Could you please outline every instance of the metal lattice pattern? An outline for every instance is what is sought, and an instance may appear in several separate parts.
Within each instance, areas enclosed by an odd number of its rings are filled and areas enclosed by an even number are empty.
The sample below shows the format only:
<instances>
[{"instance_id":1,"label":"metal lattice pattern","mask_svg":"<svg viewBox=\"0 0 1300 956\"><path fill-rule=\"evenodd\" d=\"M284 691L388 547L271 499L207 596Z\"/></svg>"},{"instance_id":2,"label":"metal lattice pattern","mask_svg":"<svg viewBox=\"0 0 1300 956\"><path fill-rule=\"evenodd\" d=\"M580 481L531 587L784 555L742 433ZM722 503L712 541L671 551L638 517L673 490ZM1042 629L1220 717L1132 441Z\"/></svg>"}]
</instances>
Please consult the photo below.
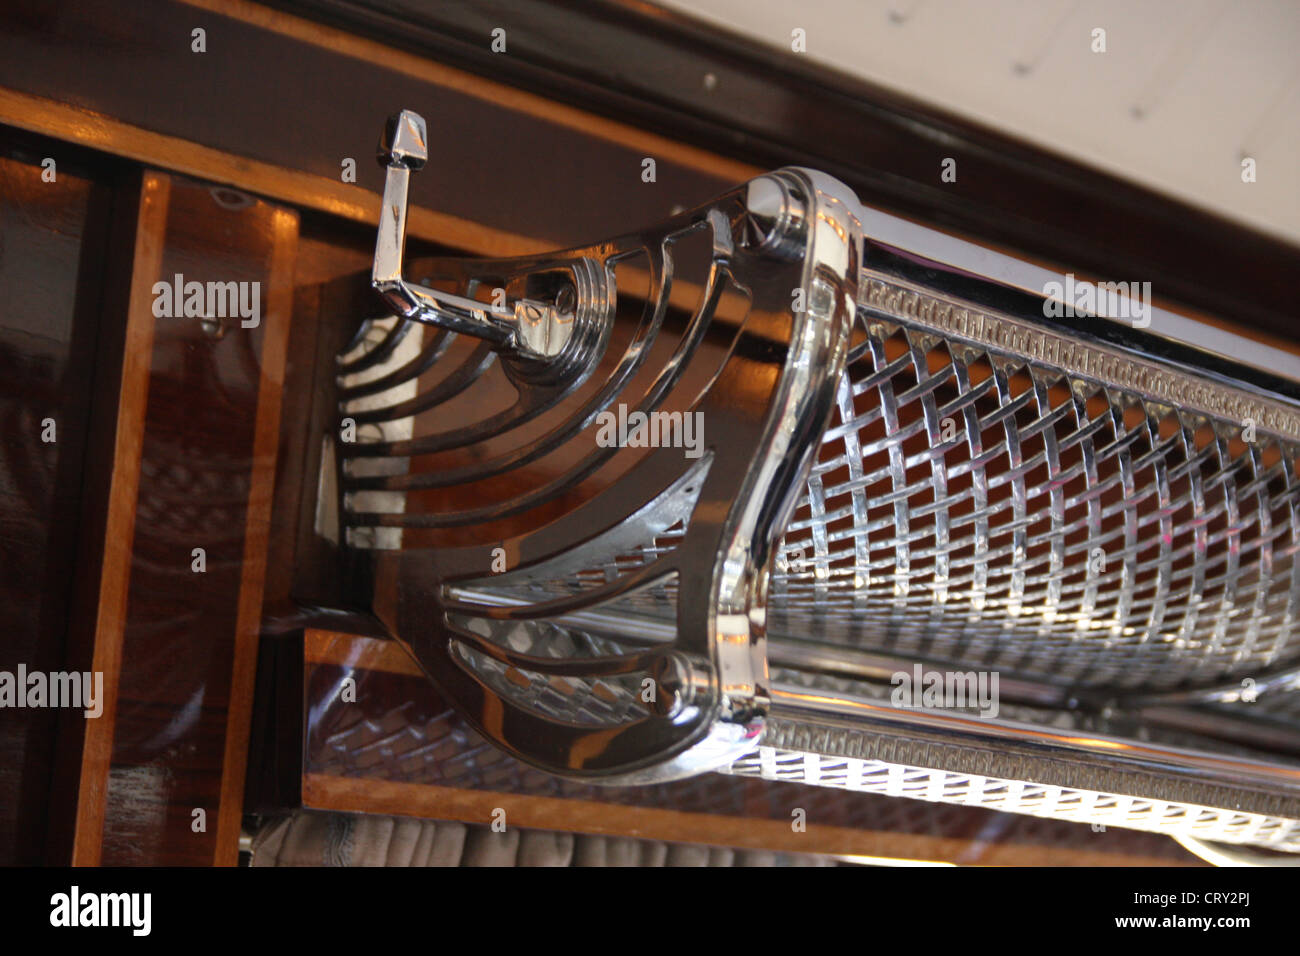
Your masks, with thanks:
<instances>
[{"instance_id":1,"label":"metal lattice pattern","mask_svg":"<svg viewBox=\"0 0 1300 956\"><path fill-rule=\"evenodd\" d=\"M646 708L640 697L642 674L616 675L594 678L542 673L502 662L468 646L457 645L454 653L486 683L503 693L509 693L520 706L559 721L596 727L624 724L645 716ZM618 642L569 627L545 621L499 621L453 615L452 623L488 639L493 644L521 653L558 661L615 656L627 653L628 648Z\"/></svg>"},{"instance_id":2,"label":"metal lattice pattern","mask_svg":"<svg viewBox=\"0 0 1300 956\"><path fill-rule=\"evenodd\" d=\"M583 554L568 562L574 569L551 575L530 573L523 583L482 586L475 589L478 594L507 596L529 601L576 595L612 584L627 575L653 564L657 559L672 552L681 542L685 535L687 524L683 521L648 539L600 561L599 555ZM670 617L674 610L677 591L675 576L618 599L619 610L637 609L664 618Z\"/></svg>"},{"instance_id":3,"label":"metal lattice pattern","mask_svg":"<svg viewBox=\"0 0 1300 956\"><path fill-rule=\"evenodd\" d=\"M1300 598L1300 523L1294 449L1261 436L1253 444L1242 440L1242 423L1216 422L1009 356L946 341L931 333L873 319L838 390L838 421L824 435L822 452L776 561L769 624L771 634L963 663L1088 686L1159 689L1255 674L1296 660L1295 620Z\"/></svg>"},{"instance_id":4,"label":"metal lattice pattern","mask_svg":"<svg viewBox=\"0 0 1300 956\"><path fill-rule=\"evenodd\" d=\"M913 767L870 760L858 760L760 747L756 753L733 763L727 772L740 775L918 799L933 802L967 805L1069 821L1189 836L1215 841L1259 845L1286 851L1300 850L1300 820L1056 786Z\"/></svg>"}]
</instances>

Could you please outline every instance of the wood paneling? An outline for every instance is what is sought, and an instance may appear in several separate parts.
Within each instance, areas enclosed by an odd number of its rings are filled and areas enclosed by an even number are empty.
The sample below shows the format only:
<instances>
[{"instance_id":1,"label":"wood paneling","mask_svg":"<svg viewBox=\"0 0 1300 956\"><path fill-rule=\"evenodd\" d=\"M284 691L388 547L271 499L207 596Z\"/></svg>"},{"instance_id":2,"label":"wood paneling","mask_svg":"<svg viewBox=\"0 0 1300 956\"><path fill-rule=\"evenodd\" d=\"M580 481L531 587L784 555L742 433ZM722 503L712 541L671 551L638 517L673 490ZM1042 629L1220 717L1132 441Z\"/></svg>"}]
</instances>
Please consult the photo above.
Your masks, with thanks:
<instances>
[{"instance_id":1,"label":"wood paneling","mask_svg":"<svg viewBox=\"0 0 1300 956\"><path fill-rule=\"evenodd\" d=\"M64 671L81 520L82 484L95 476L86 474L101 295L104 279L102 265L110 232L116 173L63 155L49 179L41 163L52 151L48 142L0 142L0 606L5 610L5 632L0 644L0 669L14 675L20 663L30 671ZM47 863L46 849L59 725L64 716L84 726L81 711L0 708L0 865Z\"/></svg>"},{"instance_id":2,"label":"wood paneling","mask_svg":"<svg viewBox=\"0 0 1300 956\"><path fill-rule=\"evenodd\" d=\"M179 0L185 5L266 30L289 39L337 52L357 61L376 65L477 99L486 106L497 105L591 136L709 174L741 181L753 173L753 167L714 152L657 134L650 126L629 124L512 86L448 66L444 63L351 33L245 0ZM491 30L484 31L484 47L490 46Z\"/></svg>"},{"instance_id":3,"label":"wood paneling","mask_svg":"<svg viewBox=\"0 0 1300 956\"><path fill-rule=\"evenodd\" d=\"M677 204L690 207L745 179L750 167L643 129L606 120L446 68L412 55L244 3L220 4L217 12L164 0L141 0L125 5L105 0L52 0L35 9L0 9L0 86L44 104L38 111L18 102L5 121L44 131L48 115L58 120L60 137L85 132L87 144L109 151L123 149L152 164L211 162L214 150L236 160L224 168L243 187L299 204L318 189L337 214L371 216L382 188L382 172L372 159L385 117L402 108L418 109L430 122L431 150L425 170L412 180L412 205L487 230L565 246L623 232L631 224L660 220ZM340 182L343 159L356 160L357 183ZM641 182L642 159L656 159L656 182ZM206 53L192 52L191 30L206 30ZM189 173L220 179L214 167ZM168 139L142 138L138 130L161 135ZM53 102L74 110L55 113Z\"/></svg>"},{"instance_id":4,"label":"wood paneling","mask_svg":"<svg viewBox=\"0 0 1300 956\"><path fill-rule=\"evenodd\" d=\"M188 864L235 863L279 426L279 408L291 314L297 214L223 187L151 173L145 176L136 242L111 492L94 642L95 667L105 673L106 715L87 730L74 858L78 864ZM249 328L226 305L208 301L203 318L157 309L156 281L173 282L178 273L185 282L243 283L245 293L257 289L258 324ZM203 571L195 571L195 548L203 548Z\"/></svg>"},{"instance_id":5,"label":"wood paneling","mask_svg":"<svg viewBox=\"0 0 1300 956\"><path fill-rule=\"evenodd\" d=\"M937 833L896 832L810 823L800 832L784 821L622 806L586 801L478 791L377 780L362 780L310 774L304 778L304 803L315 809L385 814L487 824L498 809L504 810L507 826L554 830L749 849L809 853L988 866L1177 866L1179 860L1131 852L1099 840L1096 848L1067 848L1016 843L994 844L975 838Z\"/></svg>"},{"instance_id":6,"label":"wood paneling","mask_svg":"<svg viewBox=\"0 0 1300 956\"><path fill-rule=\"evenodd\" d=\"M172 171L213 181L352 221L377 225L380 194L327 178L245 158L132 125L58 101L0 88L0 122ZM436 240L480 255L501 256L521 255L551 248L554 242L495 228L429 208L412 206L408 219L408 234L414 237Z\"/></svg>"},{"instance_id":7,"label":"wood paneling","mask_svg":"<svg viewBox=\"0 0 1300 956\"><path fill-rule=\"evenodd\" d=\"M264 786L284 796L296 790L304 807L489 823L497 807L506 810L507 825L777 850L934 860L977 865L1167 865L1191 862L1192 857L1164 836L1112 828L1098 834L1085 825L998 812L987 808L939 804L793 783L714 774L649 786L601 786L556 778L521 764L488 744L447 707L407 654L393 642L310 628L303 634L297 690L280 684L280 708L264 697L262 719L290 753L268 754L262 763L301 776L296 789L285 781L263 780ZM306 726L305 739L291 739L283 731L295 723ZM804 809L807 829L792 828L792 810ZM282 654L266 669L292 673ZM345 696L345 677L356 683Z\"/></svg>"},{"instance_id":8,"label":"wood paneling","mask_svg":"<svg viewBox=\"0 0 1300 956\"><path fill-rule=\"evenodd\" d=\"M122 650L144 431L149 363L154 333L151 286L160 272L171 180L158 174L146 174L142 188L126 328L125 350L121 376L108 512L96 620L92 671L104 675L104 713L88 726L83 754L73 862L78 865L98 864L115 722L117 693L122 661Z\"/></svg>"},{"instance_id":9,"label":"wood paneling","mask_svg":"<svg viewBox=\"0 0 1300 956\"><path fill-rule=\"evenodd\" d=\"M297 215L278 207L271 212L272 245L267 270L269 279L265 304L267 323L261 350L249 489L231 680L218 811L215 857L217 865L235 865L238 861L238 845L262 612L279 440L279 427L293 300L298 224Z\"/></svg>"}]
</instances>

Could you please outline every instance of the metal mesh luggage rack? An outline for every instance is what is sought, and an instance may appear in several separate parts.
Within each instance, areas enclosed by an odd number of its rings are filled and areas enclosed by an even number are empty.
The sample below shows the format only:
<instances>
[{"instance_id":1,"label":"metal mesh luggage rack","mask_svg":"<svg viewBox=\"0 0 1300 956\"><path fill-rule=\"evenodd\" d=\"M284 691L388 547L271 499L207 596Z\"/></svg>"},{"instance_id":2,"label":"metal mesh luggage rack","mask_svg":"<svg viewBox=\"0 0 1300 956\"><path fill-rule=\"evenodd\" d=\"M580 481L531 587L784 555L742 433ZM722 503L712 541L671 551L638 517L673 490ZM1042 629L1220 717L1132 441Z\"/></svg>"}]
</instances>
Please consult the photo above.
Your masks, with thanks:
<instances>
[{"instance_id":1,"label":"metal mesh luggage rack","mask_svg":"<svg viewBox=\"0 0 1300 956\"><path fill-rule=\"evenodd\" d=\"M409 264L429 279L418 286L401 277L406 183L424 145L423 121L407 112L391 124L383 153L390 167L373 280L395 315L366 323L338 362L340 432L329 437L349 574L368 585L373 610L474 726L508 752L553 773L627 784L714 770L1300 850L1300 682L1297 448L1300 420L1295 384L1199 353L1184 343L1089 316L1067 324L1048 319L1041 291L874 239L871 214L835 180L803 170L781 170L651 230L565 253L506 261L436 260ZM992 681L994 700L898 701L900 674Z\"/></svg>"},{"instance_id":2,"label":"metal mesh luggage rack","mask_svg":"<svg viewBox=\"0 0 1300 956\"><path fill-rule=\"evenodd\" d=\"M1295 443L1265 434L1251 445L1241 439L1242 424L1178 405L1175 388L1194 384L1186 377L1171 380L1156 397L937 332L898 313L917 305L962 310L972 328L1011 322L1008 318L873 275L859 311L869 339L840 381L837 419L827 431L803 501L789 526L774 576L769 614L770 632L915 657L959 662L1091 688L1155 690L1261 674L1298 661L1300 636L1295 627L1300 580Z\"/></svg>"}]
</instances>

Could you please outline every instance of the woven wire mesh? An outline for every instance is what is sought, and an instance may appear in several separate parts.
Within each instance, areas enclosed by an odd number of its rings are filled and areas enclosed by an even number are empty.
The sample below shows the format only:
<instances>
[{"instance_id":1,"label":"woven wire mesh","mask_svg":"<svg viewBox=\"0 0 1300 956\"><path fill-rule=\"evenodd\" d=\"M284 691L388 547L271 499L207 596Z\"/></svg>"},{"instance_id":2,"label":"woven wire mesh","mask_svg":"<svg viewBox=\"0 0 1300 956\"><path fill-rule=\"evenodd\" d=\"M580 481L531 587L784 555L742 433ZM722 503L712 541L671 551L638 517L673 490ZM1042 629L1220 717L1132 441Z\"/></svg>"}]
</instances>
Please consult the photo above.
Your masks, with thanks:
<instances>
[{"instance_id":1,"label":"woven wire mesh","mask_svg":"<svg viewBox=\"0 0 1300 956\"><path fill-rule=\"evenodd\" d=\"M1241 422L1216 421L1018 358L946 340L932 333L874 319L839 386L837 418L824 435L821 454L776 558L768 625L772 635L840 644L925 659L947 660L1087 686L1163 688L1212 682L1293 662L1300 567L1294 556L1300 536L1294 448L1264 437L1244 442Z\"/></svg>"}]
</instances>

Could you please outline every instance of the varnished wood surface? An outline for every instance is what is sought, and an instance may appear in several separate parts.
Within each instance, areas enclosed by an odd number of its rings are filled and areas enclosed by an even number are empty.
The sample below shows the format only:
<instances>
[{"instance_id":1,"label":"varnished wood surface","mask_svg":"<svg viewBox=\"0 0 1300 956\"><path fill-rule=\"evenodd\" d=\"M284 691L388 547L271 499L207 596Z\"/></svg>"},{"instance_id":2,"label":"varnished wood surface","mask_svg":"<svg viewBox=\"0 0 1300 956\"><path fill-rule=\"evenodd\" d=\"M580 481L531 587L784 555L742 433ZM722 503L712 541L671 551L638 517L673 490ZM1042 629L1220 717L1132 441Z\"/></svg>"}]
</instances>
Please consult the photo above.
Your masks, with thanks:
<instances>
[{"instance_id":1,"label":"varnished wood surface","mask_svg":"<svg viewBox=\"0 0 1300 956\"><path fill-rule=\"evenodd\" d=\"M622 806L586 801L308 774L304 779L304 805L323 810L385 814L486 824L502 809L507 826L533 828L739 848L987 866L1177 866L1181 861L1099 846L1095 849L986 842L977 838L924 833L905 833L827 825L809 821L805 830L797 831L784 821Z\"/></svg>"},{"instance_id":2,"label":"varnished wood surface","mask_svg":"<svg viewBox=\"0 0 1300 956\"><path fill-rule=\"evenodd\" d=\"M251 455L251 468L232 665L230 701L226 715L225 748L222 766L214 861L219 865L236 866L256 670L279 443L279 426L292 311L299 217L285 208L271 210L272 243L267 271L266 328L260 357L256 417Z\"/></svg>"},{"instance_id":3,"label":"varnished wood surface","mask_svg":"<svg viewBox=\"0 0 1300 956\"><path fill-rule=\"evenodd\" d=\"M184 5L275 33L294 41L337 52L363 64L369 64L472 97L487 106L498 106L651 156L662 157L687 168L739 182L754 174L754 166L684 142L660 135L647 126L629 124L540 95L518 86L511 86L387 44L247 0L180 0Z\"/></svg>"},{"instance_id":4,"label":"varnished wood surface","mask_svg":"<svg viewBox=\"0 0 1300 956\"><path fill-rule=\"evenodd\" d=\"M89 659L70 661L67 634L76 598L77 559L83 527L81 507L85 484L100 477L88 460L88 447L98 435L93 425L96 355L113 349L97 335L104 278L102 259L109 244L117 173L67 157L50 181L40 163L49 153L47 143L0 141L0 606L5 610L5 631L0 643L0 669L14 675L19 665L41 672L88 669ZM80 711L0 708L0 865L47 863L47 838L53 817L70 818L76 800L60 805L54 764L68 749L58 743L64 725L81 733L87 722ZM46 436L46 422L53 422L54 436Z\"/></svg>"},{"instance_id":5,"label":"varnished wood surface","mask_svg":"<svg viewBox=\"0 0 1300 956\"><path fill-rule=\"evenodd\" d=\"M0 87L0 123L58 138L118 156L219 183L356 222L377 225L380 200L378 193L323 177L241 157L175 137L164 135L74 106ZM523 255L552 247L551 241L485 225L426 207L411 206L408 221L409 236L444 242L477 254L493 256Z\"/></svg>"},{"instance_id":6,"label":"varnished wood surface","mask_svg":"<svg viewBox=\"0 0 1300 956\"><path fill-rule=\"evenodd\" d=\"M317 629L307 629L304 634L303 660L309 664L326 664L362 670L421 677L423 673L415 660L398 642Z\"/></svg>"},{"instance_id":7,"label":"varnished wood surface","mask_svg":"<svg viewBox=\"0 0 1300 956\"><path fill-rule=\"evenodd\" d=\"M100 861L120 676L141 461L144 438L148 379L155 327L151 289L161 270L171 189L170 177L152 173L145 175L141 193L119 394L113 469L98 598L92 671L103 674L104 703L102 716L88 723L84 744L72 862L76 865L97 865Z\"/></svg>"},{"instance_id":8,"label":"varnished wood surface","mask_svg":"<svg viewBox=\"0 0 1300 956\"><path fill-rule=\"evenodd\" d=\"M301 756L282 759L282 767L302 768L301 805L322 809L382 813L488 823L497 807L506 810L508 825L779 850L933 860L978 865L1172 865L1193 863L1193 858L1165 836L1113 828L1095 833L1089 826L970 807L932 803L792 783L714 774L647 787L607 787L560 780L522 765L485 742L444 705L411 658L392 642L310 628L302 639L302 695L292 695L308 721ZM342 700L342 678L355 680L355 703ZM791 826L796 807L806 811L806 831Z\"/></svg>"},{"instance_id":9,"label":"varnished wood surface","mask_svg":"<svg viewBox=\"0 0 1300 956\"><path fill-rule=\"evenodd\" d=\"M88 125L87 142L108 151L124 148L150 163L210 161L214 150L237 159L224 169L243 188L300 204L318 189L334 214L374 218L383 175L373 159L385 117L402 108L418 109L430 122L431 148L427 167L412 180L412 205L481 230L480 237L508 234L565 246L623 232L630 223L653 222L667 215L675 205L693 206L746 178L751 167L663 137L430 63L425 59L248 4L220 4L220 13L165 0L137 0L127 6L105 0L52 0L36 9L0 11L0 86L43 102L42 109L8 109L5 121L42 130L48 116L58 117L59 128L43 131L66 138ZM356 160L356 183L341 182L341 162L347 157ZM191 51L191 30L205 28L207 53ZM163 140L121 137L122 126L168 137ZM642 160L656 159L656 182L641 181ZM222 182L216 168L173 168ZM423 213L412 217L412 227L429 221ZM60 116L53 103L73 108ZM269 180L265 189L248 174ZM439 229L438 240L454 241Z\"/></svg>"},{"instance_id":10,"label":"varnished wood surface","mask_svg":"<svg viewBox=\"0 0 1300 956\"><path fill-rule=\"evenodd\" d=\"M81 864L228 864L236 861L244 772L279 425L279 405L291 313L297 214L224 188L154 173L145 175L135 253L111 492L94 637L95 668L104 670L107 702L103 719L89 722L81 770L74 862ZM244 328L238 315L222 320L220 331L192 316L155 314L154 282L180 273L187 281L260 283L260 318L256 328ZM193 548L205 549L205 571L193 571Z\"/></svg>"}]
</instances>

